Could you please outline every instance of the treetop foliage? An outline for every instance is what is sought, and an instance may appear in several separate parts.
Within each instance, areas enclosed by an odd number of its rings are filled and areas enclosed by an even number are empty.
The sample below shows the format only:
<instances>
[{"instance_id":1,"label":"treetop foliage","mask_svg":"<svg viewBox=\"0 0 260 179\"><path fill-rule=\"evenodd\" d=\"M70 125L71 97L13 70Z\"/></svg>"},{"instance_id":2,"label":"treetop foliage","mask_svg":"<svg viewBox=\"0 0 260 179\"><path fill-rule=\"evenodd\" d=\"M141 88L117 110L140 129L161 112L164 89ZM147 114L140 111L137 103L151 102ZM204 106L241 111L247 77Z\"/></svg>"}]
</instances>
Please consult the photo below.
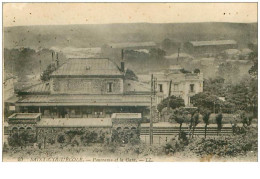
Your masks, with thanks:
<instances>
[{"instance_id":1,"label":"treetop foliage","mask_svg":"<svg viewBox=\"0 0 260 179\"><path fill-rule=\"evenodd\" d=\"M162 102L158 104L157 109L160 112L162 112L162 109L168 106L168 102L169 102L169 106L171 109L175 109L180 107L184 107L185 106L184 101L181 97L177 97L173 95L171 96L166 98L162 100Z\"/></svg>"},{"instance_id":2,"label":"treetop foliage","mask_svg":"<svg viewBox=\"0 0 260 179\"><path fill-rule=\"evenodd\" d=\"M175 109L170 117L170 119L175 121L179 124L181 125L182 123L187 122L188 122L190 118L189 116L189 112L184 108L179 108Z\"/></svg>"}]
</instances>

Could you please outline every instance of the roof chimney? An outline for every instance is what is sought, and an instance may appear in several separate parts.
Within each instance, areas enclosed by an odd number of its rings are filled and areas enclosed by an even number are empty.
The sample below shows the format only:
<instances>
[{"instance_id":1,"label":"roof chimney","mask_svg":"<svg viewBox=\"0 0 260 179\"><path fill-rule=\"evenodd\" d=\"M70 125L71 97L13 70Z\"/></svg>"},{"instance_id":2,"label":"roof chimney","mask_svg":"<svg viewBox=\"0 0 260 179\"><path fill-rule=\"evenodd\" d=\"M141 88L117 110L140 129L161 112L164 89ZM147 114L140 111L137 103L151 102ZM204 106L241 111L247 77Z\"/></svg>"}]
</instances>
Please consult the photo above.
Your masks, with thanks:
<instances>
[{"instance_id":1,"label":"roof chimney","mask_svg":"<svg viewBox=\"0 0 260 179\"><path fill-rule=\"evenodd\" d=\"M125 70L125 65L123 61L121 63L121 71L124 72Z\"/></svg>"},{"instance_id":2,"label":"roof chimney","mask_svg":"<svg viewBox=\"0 0 260 179\"><path fill-rule=\"evenodd\" d=\"M122 49L121 52L121 60L124 61L124 49Z\"/></svg>"},{"instance_id":3,"label":"roof chimney","mask_svg":"<svg viewBox=\"0 0 260 179\"><path fill-rule=\"evenodd\" d=\"M121 71L124 72L125 70L124 57L124 49L121 49Z\"/></svg>"}]
</instances>

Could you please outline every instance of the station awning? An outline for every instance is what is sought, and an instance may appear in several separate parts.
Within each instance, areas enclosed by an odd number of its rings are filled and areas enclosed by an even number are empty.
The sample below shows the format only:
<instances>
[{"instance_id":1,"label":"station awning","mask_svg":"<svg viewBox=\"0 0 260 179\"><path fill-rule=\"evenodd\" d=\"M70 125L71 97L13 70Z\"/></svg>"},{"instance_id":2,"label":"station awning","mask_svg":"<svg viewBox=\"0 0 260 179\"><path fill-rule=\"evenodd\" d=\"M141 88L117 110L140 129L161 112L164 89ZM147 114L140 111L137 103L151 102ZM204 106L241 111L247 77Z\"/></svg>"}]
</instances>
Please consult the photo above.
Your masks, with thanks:
<instances>
[{"instance_id":1,"label":"station awning","mask_svg":"<svg viewBox=\"0 0 260 179\"><path fill-rule=\"evenodd\" d=\"M26 96L25 96L16 103L17 106L141 106L148 107L150 104L150 99L149 95L28 95Z\"/></svg>"}]
</instances>

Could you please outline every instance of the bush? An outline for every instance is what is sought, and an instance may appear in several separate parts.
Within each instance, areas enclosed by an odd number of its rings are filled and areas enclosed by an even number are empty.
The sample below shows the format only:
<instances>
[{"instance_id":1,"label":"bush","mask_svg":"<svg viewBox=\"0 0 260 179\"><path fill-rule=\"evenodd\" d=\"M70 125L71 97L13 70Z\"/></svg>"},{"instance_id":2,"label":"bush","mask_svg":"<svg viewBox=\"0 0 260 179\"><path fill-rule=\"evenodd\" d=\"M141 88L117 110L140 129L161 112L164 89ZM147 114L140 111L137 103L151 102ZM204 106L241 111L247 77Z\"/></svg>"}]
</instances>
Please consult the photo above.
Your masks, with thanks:
<instances>
[{"instance_id":1,"label":"bush","mask_svg":"<svg viewBox=\"0 0 260 179\"><path fill-rule=\"evenodd\" d=\"M123 131L118 131L114 129L112 131L111 141L115 143L121 144L125 144L129 143L134 144L134 145L139 143L140 142L139 135L138 136L139 132L138 130L136 131L129 130Z\"/></svg>"},{"instance_id":2,"label":"bush","mask_svg":"<svg viewBox=\"0 0 260 179\"><path fill-rule=\"evenodd\" d=\"M247 130L244 134L237 135L223 138L211 139L204 139L204 138L197 140L191 142L188 147L191 151L200 156L212 155L223 156L232 156L245 155L248 151L253 151L257 152L257 129L252 128Z\"/></svg>"},{"instance_id":3,"label":"bush","mask_svg":"<svg viewBox=\"0 0 260 179\"><path fill-rule=\"evenodd\" d=\"M81 140L82 143L85 144L89 145L91 143L103 143L105 138L105 133L101 133L100 136L97 132L93 131L86 131L84 135L82 135Z\"/></svg>"},{"instance_id":4,"label":"bush","mask_svg":"<svg viewBox=\"0 0 260 179\"><path fill-rule=\"evenodd\" d=\"M217 125L218 133L221 131L222 127L222 121L223 117L222 113L219 113L216 117L216 121Z\"/></svg>"},{"instance_id":5,"label":"bush","mask_svg":"<svg viewBox=\"0 0 260 179\"><path fill-rule=\"evenodd\" d=\"M55 144L55 139L51 138L48 138L47 143L51 144L51 145Z\"/></svg>"},{"instance_id":6,"label":"bush","mask_svg":"<svg viewBox=\"0 0 260 179\"><path fill-rule=\"evenodd\" d=\"M8 137L8 142L10 146L16 147L21 146L25 146L31 143L35 143L36 141L36 137L34 135L27 133L29 132L23 131L25 132L19 133L21 134L15 133Z\"/></svg>"},{"instance_id":7,"label":"bush","mask_svg":"<svg viewBox=\"0 0 260 179\"><path fill-rule=\"evenodd\" d=\"M161 101L162 102L157 105L157 109L159 112L163 112L161 111L168 106L168 102L169 103L169 107L172 109L174 109L178 108L183 107L185 106L184 101L181 97L178 97L173 95L171 96L166 98Z\"/></svg>"},{"instance_id":8,"label":"bush","mask_svg":"<svg viewBox=\"0 0 260 179\"><path fill-rule=\"evenodd\" d=\"M180 140L176 138L173 138L170 142L166 143L165 147L164 145L164 150L166 154L172 153L173 154L180 151L183 151L185 147L188 143L187 144L187 140L181 140L180 138Z\"/></svg>"},{"instance_id":9,"label":"bush","mask_svg":"<svg viewBox=\"0 0 260 179\"><path fill-rule=\"evenodd\" d=\"M64 143L65 141L65 136L63 135L58 136L58 140L57 138L58 143Z\"/></svg>"}]
</instances>

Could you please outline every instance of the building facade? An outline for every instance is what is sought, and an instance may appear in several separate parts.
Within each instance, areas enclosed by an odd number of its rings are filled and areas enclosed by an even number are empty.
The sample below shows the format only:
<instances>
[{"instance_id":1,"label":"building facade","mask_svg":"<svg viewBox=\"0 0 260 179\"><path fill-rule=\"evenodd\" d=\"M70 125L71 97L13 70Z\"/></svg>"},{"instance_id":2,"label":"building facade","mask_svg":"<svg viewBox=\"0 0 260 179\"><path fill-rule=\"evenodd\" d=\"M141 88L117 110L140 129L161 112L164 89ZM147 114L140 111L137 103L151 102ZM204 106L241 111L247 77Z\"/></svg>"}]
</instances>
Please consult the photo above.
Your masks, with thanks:
<instances>
[{"instance_id":1,"label":"building facade","mask_svg":"<svg viewBox=\"0 0 260 179\"><path fill-rule=\"evenodd\" d=\"M232 40L216 40L214 41L191 41L184 44L184 47L186 51L194 55L202 55L206 53L208 54L212 54L219 53L224 50L229 49L237 49L238 46L236 41Z\"/></svg>"},{"instance_id":2,"label":"building facade","mask_svg":"<svg viewBox=\"0 0 260 179\"><path fill-rule=\"evenodd\" d=\"M128 136L136 135L143 117L149 116L150 98L150 92L146 85L126 78L126 72L123 61L120 67L110 60L106 58L74 58L69 60L50 75L50 81L34 85L28 88L22 89L17 92L18 99L15 103L15 107L16 113L12 115L8 118L8 125L5 126L5 134L11 135L17 133L29 132L37 138L37 142L44 146L50 143L66 140L67 134L76 134L87 135L92 132L98 135L103 142L106 137L111 138L113 129Z\"/></svg>"},{"instance_id":3,"label":"building facade","mask_svg":"<svg viewBox=\"0 0 260 179\"><path fill-rule=\"evenodd\" d=\"M141 119L142 117L140 113L115 113L109 118L66 118L53 119L51 118L42 118L40 113L15 113L9 117L8 125L5 130L7 136L23 135L27 135L28 139L27 143L37 143L39 146L39 148L45 148L54 144L69 143L73 145L85 145L89 143L100 143L109 142L114 139L112 136L115 132L121 135L117 136L124 136L119 139L124 143L127 143L132 140L139 138L140 128Z\"/></svg>"},{"instance_id":4,"label":"building facade","mask_svg":"<svg viewBox=\"0 0 260 179\"><path fill-rule=\"evenodd\" d=\"M51 78L49 82L38 84L18 92L19 99L16 103L17 112L28 113L42 113L42 118L104 118L111 117L112 113L125 112L135 112L144 114L149 112L149 90L137 82L125 78L124 61L119 68L115 63L105 58L99 58L95 59L91 58L77 58L75 59L69 59L68 62L59 67L56 71L51 74Z\"/></svg>"},{"instance_id":5,"label":"building facade","mask_svg":"<svg viewBox=\"0 0 260 179\"><path fill-rule=\"evenodd\" d=\"M192 106L192 105L190 101L191 96L192 96L198 93L203 92L203 74L201 73L188 73L182 72L182 68L180 66L176 65L171 67L167 70L152 74L155 76L153 77L157 79L157 86L156 90L157 104L159 104L163 99L167 98L169 94L169 89L171 95L182 97L186 106ZM170 85L171 83L171 87L170 89Z\"/></svg>"}]
</instances>

